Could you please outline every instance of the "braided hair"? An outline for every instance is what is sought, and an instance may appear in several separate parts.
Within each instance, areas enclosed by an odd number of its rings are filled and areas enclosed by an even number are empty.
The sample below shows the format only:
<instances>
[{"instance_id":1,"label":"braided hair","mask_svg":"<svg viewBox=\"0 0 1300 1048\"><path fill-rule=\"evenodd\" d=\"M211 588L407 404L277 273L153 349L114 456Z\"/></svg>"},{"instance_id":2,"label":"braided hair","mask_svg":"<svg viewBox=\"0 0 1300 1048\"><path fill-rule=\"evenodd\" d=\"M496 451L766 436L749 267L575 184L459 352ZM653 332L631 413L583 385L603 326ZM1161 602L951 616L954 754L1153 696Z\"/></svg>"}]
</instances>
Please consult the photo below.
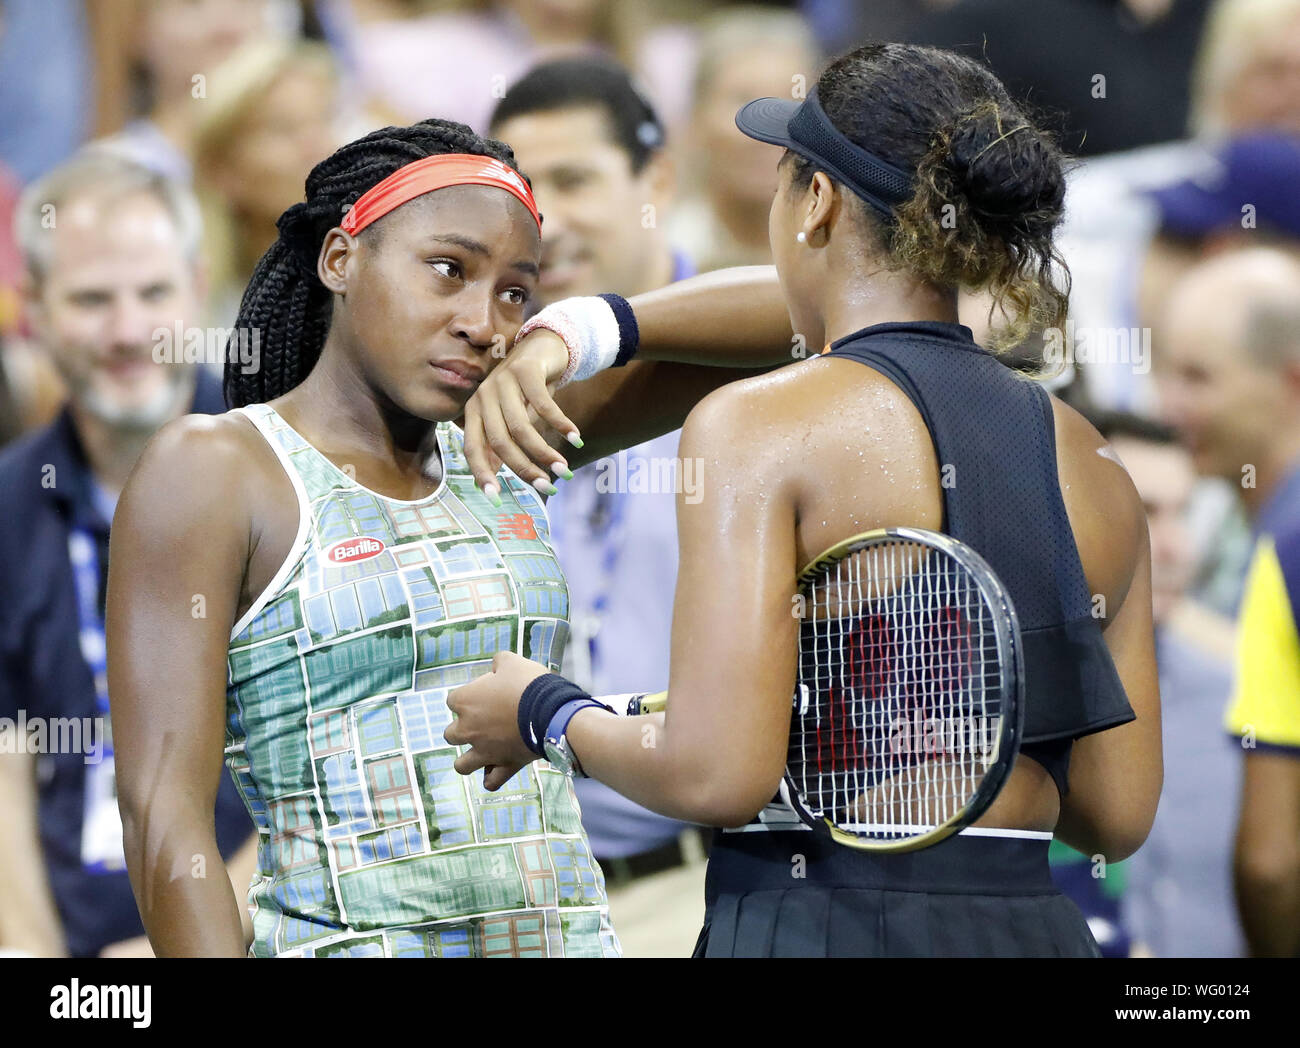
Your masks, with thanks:
<instances>
[{"instance_id":1,"label":"braided hair","mask_svg":"<svg viewBox=\"0 0 1300 1048\"><path fill-rule=\"evenodd\" d=\"M317 276L317 261L326 233L341 222L348 208L365 192L406 164L435 154L462 153L492 157L518 171L512 150L502 142L476 135L467 125L431 118L408 127L385 127L346 145L315 166L306 180L306 199L285 211L277 221L279 236L257 264L242 299L231 342L244 333L257 333L260 356L256 369L245 375L229 346L224 376L224 394L229 408L275 399L297 386L314 367L328 334L333 296Z\"/></svg>"}]
</instances>

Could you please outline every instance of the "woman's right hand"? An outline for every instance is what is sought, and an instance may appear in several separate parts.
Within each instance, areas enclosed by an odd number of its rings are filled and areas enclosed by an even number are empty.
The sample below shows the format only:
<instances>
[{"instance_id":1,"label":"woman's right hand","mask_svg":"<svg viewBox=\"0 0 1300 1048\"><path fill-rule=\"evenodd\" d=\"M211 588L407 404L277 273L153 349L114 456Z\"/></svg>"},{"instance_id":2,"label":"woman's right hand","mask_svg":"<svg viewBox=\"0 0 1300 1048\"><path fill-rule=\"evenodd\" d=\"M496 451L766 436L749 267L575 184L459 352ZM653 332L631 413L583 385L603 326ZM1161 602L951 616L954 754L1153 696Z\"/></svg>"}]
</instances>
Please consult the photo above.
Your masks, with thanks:
<instances>
[{"instance_id":1,"label":"woman's right hand","mask_svg":"<svg viewBox=\"0 0 1300 1048\"><path fill-rule=\"evenodd\" d=\"M496 475L503 463L522 479L551 494L551 473L562 475L568 472L568 461L547 442L539 425L568 439L576 447L583 446L577 427L557 406L551 394L569 362L569 351L563 340L550 330L537 328L525 336L483 381L466 405L464 423L466 459L479 487L490 496L500 495Z\"/></svg>"}]
</instances>

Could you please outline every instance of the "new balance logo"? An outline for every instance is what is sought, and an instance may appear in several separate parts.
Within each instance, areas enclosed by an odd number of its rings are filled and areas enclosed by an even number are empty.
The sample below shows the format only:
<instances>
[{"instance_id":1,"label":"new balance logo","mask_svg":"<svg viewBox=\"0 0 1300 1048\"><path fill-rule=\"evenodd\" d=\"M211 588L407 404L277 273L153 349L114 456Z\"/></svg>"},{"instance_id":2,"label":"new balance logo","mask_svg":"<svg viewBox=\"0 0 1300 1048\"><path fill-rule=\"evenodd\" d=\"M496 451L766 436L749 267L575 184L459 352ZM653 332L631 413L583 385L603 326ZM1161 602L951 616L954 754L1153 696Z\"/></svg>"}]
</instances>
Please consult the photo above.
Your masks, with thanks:
<instances>
[{"instance_id":1,"label":"new balance logo","mask_svg":"<svg viewBox=\"0 0 1300 1048\"><path fill-rule=\"evenodd\" d=\"M525 512L510 514L498 514L497 519L497 539L533 540L537 538L536 525L531 515Z\"/></svg>"}]
</instances>

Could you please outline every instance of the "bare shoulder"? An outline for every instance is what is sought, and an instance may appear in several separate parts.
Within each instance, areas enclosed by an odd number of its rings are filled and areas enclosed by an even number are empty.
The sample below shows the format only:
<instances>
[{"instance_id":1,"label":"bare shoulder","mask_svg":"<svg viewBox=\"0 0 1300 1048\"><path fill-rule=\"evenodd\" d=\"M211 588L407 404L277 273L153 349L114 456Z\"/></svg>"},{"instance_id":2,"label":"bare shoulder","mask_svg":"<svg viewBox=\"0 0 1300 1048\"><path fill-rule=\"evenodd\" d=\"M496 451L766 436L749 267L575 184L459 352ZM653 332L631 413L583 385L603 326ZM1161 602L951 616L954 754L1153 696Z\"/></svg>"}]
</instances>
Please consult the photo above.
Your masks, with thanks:
<instances>
[{"instance_id":1,"label":"bare shoulder","mask_svg":"<svg viewBox=\"0 0 1300 1048\"><path fill-rule=\"evenodd\" d=\"M1053 396L1056 454L1061 492L1085 572L1093 593L1104 593L1121 603L1139 563L1146 537L1146 519L1142 501L1129 474L1106 440L1081 413Z\"/></svg>"},{"instance_id":2,"label":"bare shoulder","mask_svg":"<svg viewBox=\"0 0 1300 1048\"><path fill-rule=\"evenodd\" d=\"M1128 520L1144 520L1141 499L1124 465L1104 437L1079 411L1057 398L1052 397L1058 470L1063 488L1068 485L1070 489L1080 488L1077 499L1097 505L1111 513L1120 512Z\"/></svg>"},{"instance_id":3,"label":"bare shoulder","mask_svg":"<svg viewBox=\"0 0 1300 1048\"><path fill-rule=\"evenodd\" d=\"M698 435L711 434L721 426L736 427L742 423L743 414L749 410L769 410L779 402L778 391L789 385L788 371L793 369L786 369L742 378L719 387L703 397L689 413L683 428L695 431Z\"/></svg>"},{"instance_id":4,"label":"bare shoulder","mask_svg":"<svg viewBox=\"0 0 1300 1048\"><path fill-rule=\"evenodd\" d=\"M150 442L149 448L155 454L175 454L181 452L203 455L215 459L247 452L261 439L252 423L241 413L229 411L222 414L187 414L175 419L161 427Z\"/></svg>"},{"instance_id":5,"label":"bare shoulder","mask_svg":"<svg viewBox=\"0 0 1300 1048\"><path fill-rule=\"evenodd\" d=\"M854 423L866 426L865 432L882 433L895 425L898 412L916 414L911 401L897 385L881 373L851 361L828 357L815 358L726 384L704 397L688 416L686 427L702 437L723 438L729 435L770 436L786 431L808 438L824 437L833 430L817 424L838 417L841 409L854 409Z\"/></svg>"},{"instance_id":6,"label":"bare shoulder","mask_svg":"<svg viewBox=\"0 0 1300 1048\"><path fill-rule=\"evenodd\" d=\"M801 419L792 402L799 397L799 380L793 373L804 369L800 364L733 381L710 392L691 409L682 428L678 454L682 460L696 462L703 476L725 478L725 487L733 499L748 500L773 493L786 500L798 499L798 491L787 466L806 457L805 440L812 414ZM805 410L810 410L809 400L804 399Z\"/></svg>"},{"instance_id":7,"label":"bare shoulder","mask_svg":"<svg viewBox=\"0 0 1300 1048\"><path fill-rule=\"evenodd\" d=\"M922 417L906 393L887 377L859 362L823 356L728 384L702 400L688 418L681 441L681 457L700 460L707 475L722 477L734 494L787 505L798 525L797 552L800 564L845 536L891 524L940 527L943 512L933 443Z\"/></svg>"},{"instance_id":8,"label":"bare shoulder","mask_svg":"<svg viewBox=\"0 0 1300 1048\"><path fill-rule=\"evenodd\" d=\"M172 518L186 507L205 513L234 514L247 509L246 496L276 463L273 454L251 422L242 414L231 412L219 415L191 414L175 419L159 429L146 446L123 492L124 506L149 509L165 502Z\"/></svg>"}]
</instances>

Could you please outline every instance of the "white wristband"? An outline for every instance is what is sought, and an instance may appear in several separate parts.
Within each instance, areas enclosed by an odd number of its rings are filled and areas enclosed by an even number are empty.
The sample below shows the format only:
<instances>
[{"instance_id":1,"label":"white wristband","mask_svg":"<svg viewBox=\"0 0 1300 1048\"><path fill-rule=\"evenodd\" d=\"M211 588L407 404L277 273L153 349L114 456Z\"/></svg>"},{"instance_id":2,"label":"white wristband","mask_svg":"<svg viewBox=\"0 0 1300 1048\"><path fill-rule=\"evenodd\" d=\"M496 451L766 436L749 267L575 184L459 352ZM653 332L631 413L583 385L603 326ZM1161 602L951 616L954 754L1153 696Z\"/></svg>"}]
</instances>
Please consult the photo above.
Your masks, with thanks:
<instances>
[{"instance_id":1,"label":"white wristband","mask_svg":"<svg viewBox=\"0 0 1300 1048\"><path fill-rule=\"evenodd\" d=\"M573 381L582 381L615 364L620 348L620 332L617 319L610 304L598 296L567 298L544 308L521 327L516 337L516 343L534 329L543 328L552 331L564 341L569 352L569 364L558 380L557 389Z\"/></svg>"}]
</instances>

